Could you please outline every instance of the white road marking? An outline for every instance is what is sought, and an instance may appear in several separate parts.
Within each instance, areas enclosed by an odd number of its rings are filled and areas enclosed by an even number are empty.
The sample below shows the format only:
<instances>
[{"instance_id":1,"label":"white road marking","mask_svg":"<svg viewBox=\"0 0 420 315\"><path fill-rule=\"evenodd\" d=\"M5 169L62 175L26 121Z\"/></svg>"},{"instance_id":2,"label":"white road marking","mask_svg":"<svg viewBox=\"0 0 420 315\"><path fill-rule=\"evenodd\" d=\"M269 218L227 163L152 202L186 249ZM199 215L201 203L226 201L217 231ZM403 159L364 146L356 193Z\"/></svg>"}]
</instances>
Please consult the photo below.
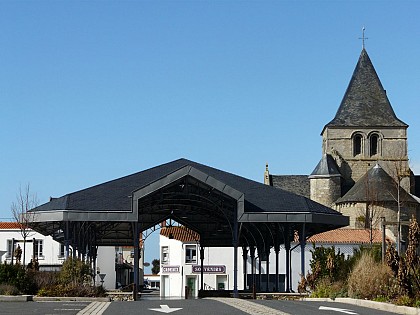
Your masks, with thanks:
<instances>
[{"instance_id":1,"label":"white road marking","mask_svg":"<svg viewBox=\"0 0 420 315\"><path fill-rule=\"evenodd\" d=\"M183 308L171 308L167 305L160 305L161 308L149 308L149 310L155 311L163 313L169 313L177 311Z\"/></svg>"},{"instance_id":2,"label":"white road marking","mask_svg":"<svg viewBox=\"0 0 420 315\"><path fill-rule=\"evenodd\" d=\"M111 303L112 302L93 302L91 303L83 309L78 312L77 315L100 315L108 308Z\"/></svg>"},{"instance_id":3,"label":"white road marking","mask_svg":"<svg viewBox=\"0 0 420 315\"><path fill-rule=\"evenodd\" d=\"M337 308L321 306L320 305L319 310L327 310L339 312L347 314L358 315L358 313L356 313L353 311L346 309Z\"/></svg>"}]
</instances>

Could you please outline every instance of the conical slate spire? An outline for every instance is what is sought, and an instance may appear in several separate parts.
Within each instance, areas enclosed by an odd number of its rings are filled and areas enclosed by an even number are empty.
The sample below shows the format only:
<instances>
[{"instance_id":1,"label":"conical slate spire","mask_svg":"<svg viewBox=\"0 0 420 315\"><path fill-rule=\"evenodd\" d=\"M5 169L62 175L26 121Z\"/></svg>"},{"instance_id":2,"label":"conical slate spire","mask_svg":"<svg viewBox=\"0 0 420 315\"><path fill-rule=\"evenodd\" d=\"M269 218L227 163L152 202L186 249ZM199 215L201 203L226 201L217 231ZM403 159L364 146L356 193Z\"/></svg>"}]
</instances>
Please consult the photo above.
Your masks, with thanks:
<instances>
[{"instance_id":1,"label":"conical slate spire","mask_svg":"<svg viewBox=\"0 0 420 315\"><path fill-rule=\"evenodd\" d=\"M352 77L336 115L332 121L328 123L325 127L382 127L386 126L395 127L409 127L403 122L397 118L389 101L371 61L365 49L363 48Z\"/></svg>"},{"instance_id":2,"label":"conical slate spire","mask_svg":"<svg viewBox=\"0 0 420 315\"><path fill-rule=\"evenodd\" d=\"M309 178L324 177L328 177L341 176L336 163L332 156L328 154L324 154L322 158L314 170L310 175Z\"/></svg>"},{"instance_id":3,"label":"conical slate spire","mask_svg":"<svg viewBox=\"0 0 420 315\"><path fill-rule=\"evenodd\" d=\"M369 170L345 195L336 201L336 204L342 203L363 202L397 202L398 188L396 183L388 173L377 164ZM400 189L400 201L409 202L416 202L411 195L407 193L404 189Z\"/></svg>"}]
</instances>

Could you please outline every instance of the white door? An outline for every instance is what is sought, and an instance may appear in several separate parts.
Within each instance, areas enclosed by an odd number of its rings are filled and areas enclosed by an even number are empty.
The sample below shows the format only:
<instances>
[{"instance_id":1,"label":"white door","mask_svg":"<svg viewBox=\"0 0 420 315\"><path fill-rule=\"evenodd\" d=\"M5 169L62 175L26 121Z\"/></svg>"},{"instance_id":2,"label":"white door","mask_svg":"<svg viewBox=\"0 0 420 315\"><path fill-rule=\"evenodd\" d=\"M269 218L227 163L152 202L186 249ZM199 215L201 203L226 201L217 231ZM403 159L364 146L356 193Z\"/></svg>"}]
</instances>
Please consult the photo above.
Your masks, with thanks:
<instances>
[{"instance_id":1,"label":"white door","mask_svg":"<svg viewBox=\"0 0 420 315\"><path fill-rule=\"evenodd\" d=\"M162 276L161 294L161 296L165 297L169 297L170 295L170 285L169 276Z\"/></svg>"}]
</instances>

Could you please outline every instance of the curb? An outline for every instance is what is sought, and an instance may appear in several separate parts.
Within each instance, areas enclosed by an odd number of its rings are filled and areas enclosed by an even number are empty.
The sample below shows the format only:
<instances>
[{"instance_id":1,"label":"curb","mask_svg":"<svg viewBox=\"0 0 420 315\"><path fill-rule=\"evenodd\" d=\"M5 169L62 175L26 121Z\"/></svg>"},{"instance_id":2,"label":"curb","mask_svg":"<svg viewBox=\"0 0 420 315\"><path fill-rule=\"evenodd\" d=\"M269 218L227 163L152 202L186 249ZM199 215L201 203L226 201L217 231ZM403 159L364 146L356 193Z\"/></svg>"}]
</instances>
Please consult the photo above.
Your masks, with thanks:
<instances>
[{"instance_id":1,"label":"curb","mask_svg":"<svg viewBox=\"0 0 420 315\"><path fill-rule=\"evenodd\" d=\"M29 295L19 295L15 296L9 295L0 295L0 302L29 302L33 301L38 302L49 302L66 301L89 302L109 302L112 300L108 297L97 297L99 298L91 297L41 297Z\"/></svg>"},{"instance_id":2,"label":"curb","mask_svg":"<svg viewBox=\"0 0 420 315\"><path fill-rule=\"evenodd\" d=\"M33 296L31 295L19 295L15 296L7 295L0 295L0 302L24 302L33 301Z\"/></svg>"},{"instance_id":3,"label":"curb","mask_svg":"<svg viewBox=\"0 0 420 315\"><path fill-rule=\"evenodd\" d=\"M39 302L46 302L67 301L88 302L109 302L112 300L108 297L42 297L34 296L32 301Z\"/></svg>"},{"instance_id":4,"label":"curb","mask_svg":"<svg viewBox=\"0 0 420 315\"><path fill-rule=\"evenodd\" d=\"M333 300L328 298L303 298L300 300L309 301L332 302L349 304L385 311L399 314L414 315L420 315L420 310L419 308L403 306L399 306L392 304L388 303L357 299L347 298L337 298Z\"/></svg>"}]
</instances>

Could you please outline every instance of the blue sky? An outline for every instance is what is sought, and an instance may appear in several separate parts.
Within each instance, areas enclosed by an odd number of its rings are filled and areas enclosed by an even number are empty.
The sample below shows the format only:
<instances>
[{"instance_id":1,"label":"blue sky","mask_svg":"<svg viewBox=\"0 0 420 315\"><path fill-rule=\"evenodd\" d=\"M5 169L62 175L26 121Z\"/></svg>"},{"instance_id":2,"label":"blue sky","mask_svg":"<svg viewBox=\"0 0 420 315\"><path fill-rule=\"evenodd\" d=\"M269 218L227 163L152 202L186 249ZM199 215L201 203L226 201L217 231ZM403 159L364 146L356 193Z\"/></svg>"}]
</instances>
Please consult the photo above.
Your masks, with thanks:
<instances>
[{"instance_id":1,"label":"blue sky","mask_svg":"<svg viewBox=\"0 0 420 315\"><path fill-rule=\"evenodd\" d=\"M414 172L420 175L420 121L417 117L420 96L420 3L415 1L66 1L0 1L0 173L0 218L11 218L10 207L20 186L29 183L41 203L47 202L50 196L56 197L183 157L262 182L266 161L272 174L310 174L321 157L321 130L334 116L346 89L361 51L361 28L366 27L366 48L398 117L411 126L408 130L409 155Z\"/></svg>"}]
</instances>

